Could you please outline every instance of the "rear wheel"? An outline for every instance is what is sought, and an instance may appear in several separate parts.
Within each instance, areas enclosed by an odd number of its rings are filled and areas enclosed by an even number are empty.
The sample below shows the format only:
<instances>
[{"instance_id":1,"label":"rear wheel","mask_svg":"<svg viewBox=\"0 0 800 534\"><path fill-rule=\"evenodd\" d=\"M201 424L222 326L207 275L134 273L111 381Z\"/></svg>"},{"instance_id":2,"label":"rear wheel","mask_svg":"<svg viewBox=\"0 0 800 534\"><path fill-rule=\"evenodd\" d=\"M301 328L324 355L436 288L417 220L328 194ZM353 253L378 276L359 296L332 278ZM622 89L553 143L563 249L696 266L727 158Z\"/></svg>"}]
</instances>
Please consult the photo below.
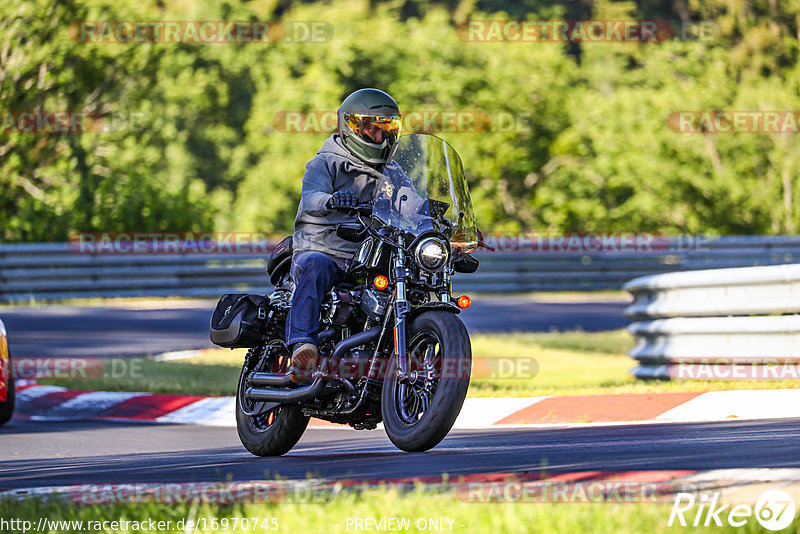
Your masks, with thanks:
<instances>
[{"instance_id":1,"label":"rear wheel","mask_svg":"<svg viewBox=\"0 0 800 534\"><path fill-rule=\"evenodd\" d=\"M401 381L397 378L398 367L395 355L390 361L384 381L382 396L382 416L387 435L397 447L407 452L424 451L436 446L449 432L462 407L469 383L471 364L471 345L466 329L461 321L453 313L440 311L429 311L421 314L412 321L408 333L408 357L411 380Z\"/></svg>"},{"instance_id":2,"label":"rear wheel","mask_svg":"<svg viewBox=\"0 0 800 534\"><path fill-rule=\"evenodd\" d=\"M256 362L246 361L241 373L238 386L236 408L237 431L242 443L248 451L257 456L279 456L289 451L299 441L309 423L309 417L303 415L300 406L293 405L248 401L244 395L246 388L246 378L252 371L286 372L290 357L282 340L274 340L263 349L258 349L259 356L252 358Z\"/></svg>"}]
</instances>

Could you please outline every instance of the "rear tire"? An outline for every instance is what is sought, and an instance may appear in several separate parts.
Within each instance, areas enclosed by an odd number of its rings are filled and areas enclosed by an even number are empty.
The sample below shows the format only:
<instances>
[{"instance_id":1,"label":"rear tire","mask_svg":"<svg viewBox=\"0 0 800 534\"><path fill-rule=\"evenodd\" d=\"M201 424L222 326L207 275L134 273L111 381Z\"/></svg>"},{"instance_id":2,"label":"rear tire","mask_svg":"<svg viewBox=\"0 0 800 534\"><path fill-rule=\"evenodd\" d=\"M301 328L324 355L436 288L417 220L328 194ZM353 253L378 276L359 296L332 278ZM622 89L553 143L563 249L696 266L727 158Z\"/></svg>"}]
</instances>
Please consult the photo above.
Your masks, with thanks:
<instances>
[{"instance_id":1,"label":"rear tire","mask_svg":"<svg viewBox=\"0 0 800 534\"><path fill-rule=\"evenodd\" d=\"M440 443L451 429L462 407L469 384L471 365L471 346L469 336L463 324L453 313L444 311L428 311L421 314L412 321L408 330L408 353L411 370L425 371L427 379L421 381L417 379L414 384L404 385L398 381L396 355L391 358L383 385L381 409L384 427L389 438L400 449L409 452L426 451ZM431 369L438 378L429 380Z\"/></svg>"},{"instance_id":2,"label":"rear tire","mask_svg":"<svg viewBox=\"0 0 800 534\"><path fill-rule=\"evenodd\" d=\"M301 438L309 422L309 417L303 415L300 406L283 404L255 415L247 415L245 411L250 412L259 405L265 403L251 403L245 400L243 396L246 376L253 370L245 362L240 377L236 400L236 417L238 434L241 442L248 451L257 456L280 456L291 450ZM289 356L284 354L272 362L271 371L276 372L280 371L285 372ZM243 409L242 403L246 404L247 410Z\"/></svg>"}]
</instances>

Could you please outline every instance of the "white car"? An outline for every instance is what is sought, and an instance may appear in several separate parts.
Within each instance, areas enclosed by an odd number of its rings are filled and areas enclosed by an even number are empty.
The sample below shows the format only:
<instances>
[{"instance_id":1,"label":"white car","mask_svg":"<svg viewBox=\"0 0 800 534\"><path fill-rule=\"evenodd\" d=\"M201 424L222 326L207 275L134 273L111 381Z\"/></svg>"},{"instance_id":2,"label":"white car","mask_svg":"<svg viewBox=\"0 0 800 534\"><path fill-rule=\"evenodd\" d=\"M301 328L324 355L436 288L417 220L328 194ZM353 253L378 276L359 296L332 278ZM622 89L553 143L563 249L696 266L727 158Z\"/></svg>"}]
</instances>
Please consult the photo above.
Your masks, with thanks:
<instances>
[{"instance_id":1,"label":"white car","mask_svg":"<svg viewBox=\"0 0 800 534\"><path fill-rule=\"evenodd\" d=\"M0 426L10 420L13 413L15 397L15 389L13 373L9 348L8 349L7 334L3 323L0 319Z\"/></svg>"}]
</instances>

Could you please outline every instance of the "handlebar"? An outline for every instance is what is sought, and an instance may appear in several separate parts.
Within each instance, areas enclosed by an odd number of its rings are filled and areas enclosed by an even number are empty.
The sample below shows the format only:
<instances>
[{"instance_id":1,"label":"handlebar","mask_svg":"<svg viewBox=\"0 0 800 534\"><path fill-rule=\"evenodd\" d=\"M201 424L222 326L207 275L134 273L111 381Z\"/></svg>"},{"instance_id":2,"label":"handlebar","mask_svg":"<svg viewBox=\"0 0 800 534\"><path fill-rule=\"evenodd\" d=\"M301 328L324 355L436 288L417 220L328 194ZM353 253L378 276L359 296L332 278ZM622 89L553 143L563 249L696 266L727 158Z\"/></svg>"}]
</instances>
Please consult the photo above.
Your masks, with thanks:
<instances>
[{"instance_id":1,"label":"handlebar","mask_svg":"<svg viewBox=\"0 0 800 534\"><path fill-rule=\"evenodd\" d=\"M337 211L340 211L347 214L354 215L361 215L368 216L372 214L372 202L367 202L354 207L345 207L333 208Z\"/></svg>"},{"instance_id":2,"label":"handlebar","mask_svg":"<svg viewBox=\"0 0 800 534\"><path fill-rule=\"evenodd\" d=\"M359 214L367 216L372 214L373 204L370 202L362 204L361 204L354 209L359 213Z\"/></svg>"}]
</instances>

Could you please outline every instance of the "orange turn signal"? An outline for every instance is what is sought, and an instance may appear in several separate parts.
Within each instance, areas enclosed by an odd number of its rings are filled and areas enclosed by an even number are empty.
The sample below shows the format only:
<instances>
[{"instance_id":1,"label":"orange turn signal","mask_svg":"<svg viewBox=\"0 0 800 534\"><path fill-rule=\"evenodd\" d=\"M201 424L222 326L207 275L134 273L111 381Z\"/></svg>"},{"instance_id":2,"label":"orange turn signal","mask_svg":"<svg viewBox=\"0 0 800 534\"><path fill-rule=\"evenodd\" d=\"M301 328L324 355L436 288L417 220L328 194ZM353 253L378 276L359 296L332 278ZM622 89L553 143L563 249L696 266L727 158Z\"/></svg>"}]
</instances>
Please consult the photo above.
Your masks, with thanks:
<instances>
[{"instance_id":1,"label":"orange turn signal","mask_svg":"<svg viewBox=\"0 0 800 534\"><path fill-rule=\"evenodd\" d=\"M387 277L383 275L380 275L375 278L373 282L376 289L380 290L384 290L389 286L389 281Z\"/></svg>"},{"instance_id":2,"label":"orange turn signal","mask_svg":"<svg viewBox=\"0 0 800 534\"><path fill-rule=\"evenodd\" d=\"M457 302L458 307L462 309L466 309L470 307L471 303L471 298L466 295L462 295L458 297Z\"/></svg>"}]
</instances>

